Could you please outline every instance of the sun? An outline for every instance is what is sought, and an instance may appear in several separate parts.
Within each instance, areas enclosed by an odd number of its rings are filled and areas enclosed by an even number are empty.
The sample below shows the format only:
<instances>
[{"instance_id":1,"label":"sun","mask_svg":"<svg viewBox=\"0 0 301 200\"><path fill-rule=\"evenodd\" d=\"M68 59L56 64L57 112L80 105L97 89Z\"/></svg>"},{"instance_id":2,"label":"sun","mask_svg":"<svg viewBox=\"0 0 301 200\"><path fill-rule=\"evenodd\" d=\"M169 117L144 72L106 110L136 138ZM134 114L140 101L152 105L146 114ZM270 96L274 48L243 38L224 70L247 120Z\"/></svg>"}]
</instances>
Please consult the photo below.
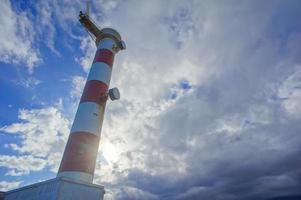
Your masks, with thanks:
<instances>
[{"instance_id":1,"label":"sun","mask_svg":"<svg viewBox=\"0 0 301 200\"><path fill-rule=\"evenodd\" d=\"M117 162L119 158L120 152L120 150L117 145L112 144L110 141L105 141L102 145L101 152L106 161L110 164Z\"/></svg>"}]
</instances>

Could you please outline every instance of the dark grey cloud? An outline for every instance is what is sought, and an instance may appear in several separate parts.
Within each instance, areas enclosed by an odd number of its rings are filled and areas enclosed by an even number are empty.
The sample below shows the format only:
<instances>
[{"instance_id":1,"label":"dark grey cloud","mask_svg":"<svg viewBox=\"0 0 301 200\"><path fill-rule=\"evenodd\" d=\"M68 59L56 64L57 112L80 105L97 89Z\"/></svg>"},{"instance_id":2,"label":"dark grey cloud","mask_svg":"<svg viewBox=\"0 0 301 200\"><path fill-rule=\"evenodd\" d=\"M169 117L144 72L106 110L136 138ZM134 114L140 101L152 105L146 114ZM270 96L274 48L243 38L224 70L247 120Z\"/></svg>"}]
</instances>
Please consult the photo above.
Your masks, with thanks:
<instances>
[{"instance_id":1,"label":"dark grey cloud","mask_svg":"<svg viewBox=\"0 0 301 200\"><path fill-rule=\"evenodd\" d=\"M191 77L186 78L192 85L191 90L179 96L173 104L151 120L151 124L144 122L147 127L143 139L145 146L139 150L144 156L144 169L139 168L127 170L127 176L119 180L119 184L138 189L152 195L149 199L235 199L240 200L263 199L299 199L301 194L301 161L298 157L301 151L300 124L300 109L296 99L301 100L298 95L301 77L297 75L300 71L300 36L300 14L301 4L297 1L239 1L229 2L193 2L179 5L179 8L169 12L166 21L171 38L177 38L177 48L194 64L204 71L205 79L200 75L198 82ZM119 194L118 199L134 199L133 193L123 189ZM298 77L291 84L286 83L294 77ZM281 95L282 89L287 92L285 98ZM135 159L135 152L132 153L131 159Z\"/></svg>"}]
</instances>

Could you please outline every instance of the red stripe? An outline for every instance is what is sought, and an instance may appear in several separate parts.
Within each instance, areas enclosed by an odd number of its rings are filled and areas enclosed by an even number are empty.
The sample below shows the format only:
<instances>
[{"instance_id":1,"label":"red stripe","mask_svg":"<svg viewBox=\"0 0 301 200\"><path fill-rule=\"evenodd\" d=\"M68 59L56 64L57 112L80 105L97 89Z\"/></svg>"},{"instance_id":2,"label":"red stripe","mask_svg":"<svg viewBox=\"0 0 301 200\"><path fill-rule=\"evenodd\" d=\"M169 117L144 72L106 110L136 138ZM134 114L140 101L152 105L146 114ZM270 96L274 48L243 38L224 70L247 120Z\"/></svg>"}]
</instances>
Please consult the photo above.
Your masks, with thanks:
<instances>
[{"instance_id":1,"label":"red stripe","mask_svg":"<svg viewBox=\"0 0 301 200\"><path fill-rule=\"evenodd\" d=\"M59 170L59 172L68 171L76 171L85 172L93 175L94 174L95 166L99 143L100 138L93 134L84 132L76 132L78 133L74 133L70 134L67 144Z\"/></svg>"},{"instance_id":2,"label":"red stripe","mask_svg":"<svg viewBox=\"0 0 301 200\"><path fill-rule=\"evenodd\" d=\"M99 104L102 102L104 96L106 96L107 91L108 87L106 84L100 81L96 80L91 80L87 82L84 89L82 97L80 102L95 102Z\"/></svg>"},{"instance_id":3,"label":"red stripe","mask_svg":"<svg viewBox=\"0 0 301 200\"><path fill-rule=\"evenodd\" d=\"M114 55L113 54L110 50L104 49L101 49L97 50L93 63L98 62L103 62L107 64L112 68L114 59Z\"/></svg>"}]
</instances>

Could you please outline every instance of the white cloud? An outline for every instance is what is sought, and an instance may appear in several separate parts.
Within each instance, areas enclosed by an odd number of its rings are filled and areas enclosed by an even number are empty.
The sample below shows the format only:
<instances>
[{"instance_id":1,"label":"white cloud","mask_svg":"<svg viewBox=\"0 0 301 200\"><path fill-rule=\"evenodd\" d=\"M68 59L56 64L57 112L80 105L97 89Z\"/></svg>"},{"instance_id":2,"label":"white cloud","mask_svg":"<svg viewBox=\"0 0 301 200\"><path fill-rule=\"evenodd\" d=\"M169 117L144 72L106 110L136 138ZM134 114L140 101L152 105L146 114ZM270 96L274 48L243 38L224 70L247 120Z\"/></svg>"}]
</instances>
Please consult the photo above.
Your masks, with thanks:
<instances>
[{"instance_id":1,"label":"white cloud","mask_svg":"<svg viewBox=\"0 0 301 200\"><path fill-rule=\"evenodd\" d=\"M27 171L23 171L19 169L15 170L17 169L12 169L14 170L9 170L6 174L5 172L5 176L21 176L25 174L29 174L29 170ZM8 166L7 168L12 168L12 166Z\"/></svg>"},{"instance_id":2,"label":"white cloud","mask_svg":"<svg viewBox=\"0 0 301 200\"><path fill-rule=\"evenodd\" d=\"M50 166L52 170L56 170L58 166L69 132L69 122L57 108L53 107L46 108L27 110L23 109L19 111L18 118L22 121L7 126L1 127L0 130L5 133L17 135L20 140L19 143L6 144L7 147L19 152L19 156L0 155L1 165L11 170L17 170L15 171L9 171L6 175L21 175L20 171L25 174L31 171L39 171L45 168L45 166ZM22 163L22 165L18 165L17 163Z\"/></svg>"},{"instance_id":3,"label":"white cloud","mask_svg":"<svg viewBox=\"0 0 301 200\"><path fill-rule=\"evenodd\" d=\"M91 66L96 51L96 47L95 42L91 39L92 38L88 36L81 39L80 48L84 54L84 56L78 58L77 56L75 59L81 66L82 66L84 71L85 71L87 74Z\"/></svg>"},{"instance_id":4,"label":"white cloud","mask_svg":"<svg viewBox=\"0 0 301 200\"><path fill-rule=\"evenodd\" d=\"M82 39L78 34L74 34L72 29L73 25L78 23L77 17L79 9L85 4L80 1L68 1L58 2L46 1L36 2L30 5L36 12L33 16L31 10L26 8L21 11L17 9L13 9L12 4L9 0L4 0L0 9L0 24L2 28L0 35L0 61L7 63L10 63L22 65L26 65L29 73L32 73L37 66L43 61L42 56L38 48L45 44L52 52L58 56L61 56L61 52L57 49L57 30L63 31L66 35L60 33L60 37L64 37L78 40ZM64 42L65 48L74 48L65 43Z\"/></svg>"},{"instance_id":5,"label":"white cloud","mask_svg":"<svg viewBox=\"0 0 301 200\"><path fill-rule=\"evenodd\" d=\"M0 191L6 191L17 188L22 182L22 181L9 182L5 181L0 181Z\"/></svg>"},{"instance_id":6,"label":"white cloud","mask_svg":"<svg viewBox=\"0 0 301 200\"><path fill-rule=\"evenodd\" d=\"M11 176L17 176L29 174L30 171L39 171L43 169L46 165L47 161L41 158L37 158L37 157L31 155L27 156L16 156L0 155L0 166L10 169L6 174L6 175Z\"/></svg>"},{"instance_id":7,"label":"white cloud","mask_svg":"<svg viewBox=\"0 0 301 200\"><path fill-rule=\"evenodd\" d=\"M72 99L76 102L78 102L82 94L86 80L86 78L81 76L75 76L73 77L72 78L72 86L70 94Z\"/></svg>"},{"instance_id":8,"label":"white cloud","mask_svg":"<svg viewBox=\"0 0 301 200\"><path fill-rule=\"evenodd\" d=\"M59 110L53 107L48 108L27 110L19 110L19 119L23 121L20 123L14 123L8 126L2 127L1 131L11 134L18 134L23 139L20 145L16 144L9 144L13 149L22 153L30 153L36 156L45 157L49 152L51 148L56 148L52 145L57 142L66 139L68 132L68 120L63 117Z\"/></svg>"},{"instance_id":9,"label":"white cloud","mask_svg":"<svg viewBox=\"0 0 301 200\"><path fill-rule=\"evenodd\" d=\"M120 192L117 192L117 193L114 198L114 199L118 200L119 199L142 199L155 200L159 199L158 197L148 192L146 192L142 190L138 189L134 187L123 187Z\"/></svg>"},{"instance_id":10,"label":"white cloud","mask_svg":"<svg viewBox=\"0 0 301 200\"><path fill-rule=\"evenodd\" d=\"M26 78L21 78L19 82L17 83L20 85L26 88L33 88L41 83L41 81L33 77L30 77Z\"/></svg>"},{"instance_id":11,"label":"white cloud","mask_svg":"<svg viewBox=\"0 0 301 200\"><path fill-rule=\"evenodd\" d=\"M7 63L21 64L25 64L27 67L29 72L33 72L34 67L36 67L42 60L40 57L39 52L36 48L34 44L35 30L30 20L24 12L17 13L12 9L10 1L4 0L1 5L0 12L0 24L1 28L0 37L0 61Z\"/></svg>"},{"instance_id":12,"label":"white cloud","mask_svg":"<svg viewBox=\"0 0 301 200\"><path fill-rule=\"evenodd\" d=\"M290 75L283 81L278 90L278 96L283 99L283 103L282 104L284 108L287 112L295 117L299 117L301 112L301 67L297 66L292 74Z\"/></svg>"}]
</instances>

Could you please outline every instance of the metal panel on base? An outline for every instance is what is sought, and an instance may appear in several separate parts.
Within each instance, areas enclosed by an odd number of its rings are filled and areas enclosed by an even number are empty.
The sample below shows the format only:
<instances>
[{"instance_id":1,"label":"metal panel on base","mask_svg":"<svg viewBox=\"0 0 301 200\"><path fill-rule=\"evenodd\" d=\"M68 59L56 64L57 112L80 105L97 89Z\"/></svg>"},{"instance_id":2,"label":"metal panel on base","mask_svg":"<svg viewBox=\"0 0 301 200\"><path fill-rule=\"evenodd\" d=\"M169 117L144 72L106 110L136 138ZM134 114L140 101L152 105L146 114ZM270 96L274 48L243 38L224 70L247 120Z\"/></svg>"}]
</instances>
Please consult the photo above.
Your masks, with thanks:
<instances>
[{"instance_id":1,"label":"metal panel on base","mask_svg":"<svg viewBox=\"0 0 301 200\"><path fill-rule=\"evenodd\" d=\"M103 200L105 192L104 187L99 185L86 183L84 182L76 181L61 177L53 179L31 185L27 186L17 189L6 192L5 195L4 200L62 200Z\"/></svg>"}]
</instances>

